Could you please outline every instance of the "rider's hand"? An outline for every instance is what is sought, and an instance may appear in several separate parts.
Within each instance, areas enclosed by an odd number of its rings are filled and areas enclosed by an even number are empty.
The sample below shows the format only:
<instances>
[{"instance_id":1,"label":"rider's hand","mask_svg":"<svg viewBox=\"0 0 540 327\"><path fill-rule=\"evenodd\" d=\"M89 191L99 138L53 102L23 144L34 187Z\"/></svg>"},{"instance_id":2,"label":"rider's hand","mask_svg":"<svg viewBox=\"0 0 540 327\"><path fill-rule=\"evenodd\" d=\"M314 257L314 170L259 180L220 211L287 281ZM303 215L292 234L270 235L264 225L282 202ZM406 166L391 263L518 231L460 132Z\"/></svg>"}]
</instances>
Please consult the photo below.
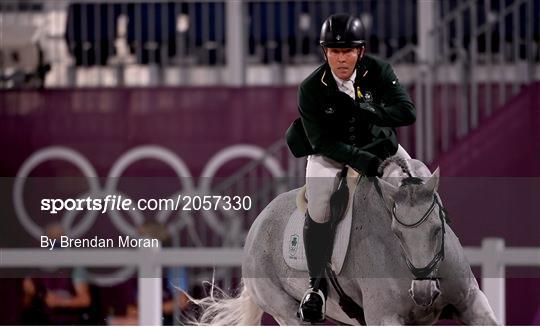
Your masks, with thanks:
<instances>
[{"instance_id":1,"label":"rider's hand","mask_svg":"<svg viewBox=\"0 0 540 327\"><path fill-rule=\"evenodd\" d=\"M378 169L383 160L379 159L381 158L375 157L369 162L369 164L364 174L369 177L381 177L378 171Z\"/></svg>"}]
</instances>

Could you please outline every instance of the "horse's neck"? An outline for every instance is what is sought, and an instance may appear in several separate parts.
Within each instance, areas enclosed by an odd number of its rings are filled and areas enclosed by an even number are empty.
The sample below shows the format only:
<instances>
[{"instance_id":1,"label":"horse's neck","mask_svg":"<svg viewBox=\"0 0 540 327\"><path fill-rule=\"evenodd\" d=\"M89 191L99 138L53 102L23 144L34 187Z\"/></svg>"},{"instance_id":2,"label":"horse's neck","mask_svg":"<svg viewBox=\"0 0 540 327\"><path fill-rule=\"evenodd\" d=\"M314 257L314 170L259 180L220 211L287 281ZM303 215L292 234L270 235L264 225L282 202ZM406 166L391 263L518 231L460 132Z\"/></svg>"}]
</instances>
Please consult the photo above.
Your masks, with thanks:
<instances>
[{"instance_id":1,"label":"horse's neck","mask_svg":"<svg viewBox=\"0 0 540 327\"><path fill-rule=\"evenodd\" d=\"M363 178L357 189L354 199L353 218L351 236L348 256L355 259L353 260L343 268L344 271L353 274L365 274L365 276L389 276L395 273L395 269L391 266L387 266L387 260L392 261L400 255L400 251L399 244L392 232L391 227L391 218L390 213L384 204L382 197L377 191L373 180ZM405 266L398 269L407 269Z\"/></svg>"},{"instance_id":2,"label":"horse's neck","mask_svg":"<svg viewBox=\"0 0 540 327\"><path fill-rule=\"evenodd\" d=\"M381 195L377 190L373 181L364 178L358 186L354 199L353 224L361 225L362 229L378 235L387 234L390 230L391 218L390 213L386 207Z\"/></svg>"}]
</instances>

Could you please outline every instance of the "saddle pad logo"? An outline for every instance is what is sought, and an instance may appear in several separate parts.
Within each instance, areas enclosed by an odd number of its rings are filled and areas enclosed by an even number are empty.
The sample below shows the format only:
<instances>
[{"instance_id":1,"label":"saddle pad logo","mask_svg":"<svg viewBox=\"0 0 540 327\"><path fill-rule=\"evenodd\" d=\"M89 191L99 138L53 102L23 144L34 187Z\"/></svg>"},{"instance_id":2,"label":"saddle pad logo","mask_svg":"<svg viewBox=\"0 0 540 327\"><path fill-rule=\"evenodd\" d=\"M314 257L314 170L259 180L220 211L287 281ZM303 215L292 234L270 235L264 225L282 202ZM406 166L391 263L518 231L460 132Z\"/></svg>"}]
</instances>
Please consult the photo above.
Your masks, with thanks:
<instances>
[{"instance_id":1,"label":"saddle pad logo","mask_svg":"<svg viewBox=\"0 0 540 327\"><path fill-rule=\"evenodd\" d=\"M289 251L289 255L291 258L295 258L296 257L296 253L298 249L299 241L299 235L295 234L294 234L290 236Z\"/></svg>"},{"instance_id":2,"label":"saddle pad logo","mask_svg":"<svg viewBox=\"0 0 540 327\"><path fill-rule=\"evenodd\" d=\"M325 113L328 114L332 114L336 111L331 107L328 107L330 108L325 109Z\"/></svg>"}]
</instances>

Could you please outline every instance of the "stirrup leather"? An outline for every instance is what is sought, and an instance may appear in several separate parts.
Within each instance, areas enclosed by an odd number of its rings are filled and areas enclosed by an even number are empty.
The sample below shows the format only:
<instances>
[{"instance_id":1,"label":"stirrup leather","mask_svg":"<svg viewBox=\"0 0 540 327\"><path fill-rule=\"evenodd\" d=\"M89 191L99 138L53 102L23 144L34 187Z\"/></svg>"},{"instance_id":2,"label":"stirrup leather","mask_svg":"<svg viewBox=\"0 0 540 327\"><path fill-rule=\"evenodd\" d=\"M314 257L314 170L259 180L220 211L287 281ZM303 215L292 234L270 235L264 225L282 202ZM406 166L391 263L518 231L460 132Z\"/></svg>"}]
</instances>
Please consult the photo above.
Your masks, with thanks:
<instances>
[{"instance_id":1,"label":"stirrup leather","mask_svg":"<svg viewBox=\"0 0 540 327\"><path fill-rule=\"evenodd\" d=\"M326 304L326 298L322 290L319 289L309 288L304 294L303 298L300 305L297 315L302 321L307 322L321 322L325 320ZM321 302L319 307L318 303L309 303L313 301Z\"/></svg>"}]
</instances>

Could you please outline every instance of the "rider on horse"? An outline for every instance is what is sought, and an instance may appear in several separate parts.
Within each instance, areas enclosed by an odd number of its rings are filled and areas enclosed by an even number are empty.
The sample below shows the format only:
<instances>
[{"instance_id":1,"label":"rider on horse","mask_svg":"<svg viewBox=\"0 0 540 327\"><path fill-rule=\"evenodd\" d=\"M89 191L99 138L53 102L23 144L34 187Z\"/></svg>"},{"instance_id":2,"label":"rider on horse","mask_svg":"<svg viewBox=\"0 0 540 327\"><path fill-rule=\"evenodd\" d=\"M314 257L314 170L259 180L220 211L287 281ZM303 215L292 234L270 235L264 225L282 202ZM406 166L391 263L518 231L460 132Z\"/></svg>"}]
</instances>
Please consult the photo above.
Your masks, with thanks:
<instances>
[{"instance_id":1,"label":"rider on horse","mask_svg":"<svg viewBox=\"0 0 540 327\"><path fill-rule=\"evenodd\" d=\"M308 205L304 226L304 242L311 285L304 295L298 312L303 321L318 322L325 319L327 288L325 269L331 257L333 234L329 224L338 217L332 217L330 198L336 188L338 176L344 167L350 167L368 176L375 176L382 160L396 154L406 158L410 158L405 150L398 144L395 127L409 125L415 122L415 108L408 94L399 82L390 65L381 59L365 54L365 29L359 18L346 14L335 14L326 19L321 28L320 42L326 61L301 83L298 96L300 117L291 126L287 132L287 142L293 154L297 157L309 156L306 171L306 181Z\"/></svg>"}]
</instances>

